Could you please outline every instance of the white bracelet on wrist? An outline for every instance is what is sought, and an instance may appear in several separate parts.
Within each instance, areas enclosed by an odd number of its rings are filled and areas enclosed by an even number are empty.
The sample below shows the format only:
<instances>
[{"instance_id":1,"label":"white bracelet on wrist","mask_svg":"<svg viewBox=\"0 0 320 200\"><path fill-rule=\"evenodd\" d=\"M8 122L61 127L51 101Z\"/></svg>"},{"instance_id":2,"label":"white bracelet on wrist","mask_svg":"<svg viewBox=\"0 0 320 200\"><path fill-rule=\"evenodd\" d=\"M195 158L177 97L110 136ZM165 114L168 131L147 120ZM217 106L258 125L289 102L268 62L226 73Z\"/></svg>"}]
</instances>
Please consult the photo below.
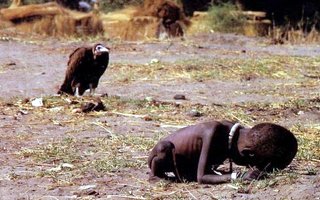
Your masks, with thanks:
<instances>
[{"instance_id":1,"label":"white bracelet on wrist","mask_svg":"<svg viewBox=\"0 0 320 200\"><path fill-rule=\"evenodd\" d=\"M231 174L231 180L235 180L237 178L237 174L238 173L234 172L232 173Z\"/></svg>"}]
</instances>

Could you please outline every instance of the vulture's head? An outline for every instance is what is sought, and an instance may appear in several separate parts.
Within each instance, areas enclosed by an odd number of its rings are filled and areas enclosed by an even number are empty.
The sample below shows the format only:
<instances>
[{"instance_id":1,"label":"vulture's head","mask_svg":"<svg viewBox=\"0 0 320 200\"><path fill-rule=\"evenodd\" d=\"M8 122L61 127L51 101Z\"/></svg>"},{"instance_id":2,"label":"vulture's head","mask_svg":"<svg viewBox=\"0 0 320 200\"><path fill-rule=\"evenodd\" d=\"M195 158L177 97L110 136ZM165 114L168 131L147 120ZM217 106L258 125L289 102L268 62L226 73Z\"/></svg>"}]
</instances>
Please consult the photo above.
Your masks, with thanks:
<instances>
[{"instance_id":1,"label":"vulture's head","mask_svg":"<svg viewBox=\"0 0 320 200\"><path fill-rule=\"evenodd\" d=\"M96 58L102 55L110 53L109 52L109 48L106 47L101 44L96 44L95 46L94 44L93 51L94 58Z\"/></svg>"}]
</instances>

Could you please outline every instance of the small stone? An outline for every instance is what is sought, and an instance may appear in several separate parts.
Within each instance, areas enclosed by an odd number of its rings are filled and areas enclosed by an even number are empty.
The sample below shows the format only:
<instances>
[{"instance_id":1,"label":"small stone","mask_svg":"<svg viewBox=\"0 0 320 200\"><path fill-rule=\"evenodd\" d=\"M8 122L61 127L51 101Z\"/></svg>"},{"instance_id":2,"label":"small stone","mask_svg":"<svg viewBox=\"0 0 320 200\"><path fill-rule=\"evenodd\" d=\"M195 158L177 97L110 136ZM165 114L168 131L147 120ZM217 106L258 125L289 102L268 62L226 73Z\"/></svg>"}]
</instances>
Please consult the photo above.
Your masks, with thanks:
<instances>
[{"instance_id":1,"label":"small stone","mask_svg":"<svg viewBox=\"0 0 320 200\"><path fill-rule=\"evenodd\" d=\"M80 186L79 189L80 190L86 190L96 188L96 185L82 185L84 186Z\"/></svg>"},{"instance_id":2,"label":"small stone","mask_svg":"<svg viewBox=\"0 0 320 200\"><path fill-rule=\"evenodd\" d=\"M30 102L30 99L28 98L26 98L22 100L22 103L26 103Z\"/></svg>"},{"instance_id":3,"label":"small stone","mask_svg":"<svg viewBox=\"0 0 320 200\"><path fill-rule=\"evenodd\" d=\"M71 100L69 103L72 105L78 104L80 102L76 100Z\"/></svg>"},{"instance_id":4,"label":"small stone","mask_svg":"<svg viewBox=\"0 0 320 200\"><path fill-rule=\"evenodd\" d=\"M29 113L27 111L23 110L19 110L19 113L22 115L27 115Z\"/></svg>"},{"instance_id":5,"label":"small stone","mask_svg":"<svg viewBox=\"0 0 320 200\"><path fill-rule=\"evenodd\" d=\"M69 103L73 102L68 98L63 99L68 103Z\"/></svg>"},{"instance_id":6,"label":"small stone","mask_svg":"<svg viewBox=\"0 0 320 200\"><path fill-rule=\"evenodd\" d=\"M115 95L111 96L111 98L118 99L118 100L122 98L121 97L120 95Z\"/></svg>"},{"instance_id":7,"label":"small stone","mask_svg":"<svg viewBox=\"0 0 320 200\"><path fill-rule=\"evenodd\" d=\"M185 95L180 94L176 94L174 97L175 100L186 100L186 99Z\"/></svg>"},{"instance_id":8,"label":"small stone","mask_svg":"<svg viewBox=\"0 0 320 200\"><path fill-rule=\"evenodd\" d=\"M62 110L63 110L64 107L60 106L58 107L54 107L49 109L49 111L54 112L58 112Z\"/></svg>"},{"instance_id":9,"label":"small stone","mask_svg":"<svg viewBox=\"0 0 320 200\"><path fill-rule=\"evenodd\" d=\"M144 116L144 120L147 121L152 121L152 118L151 117L147 115L148 116Z\"/></svg>"},{"instance_id":10,"label":"small stone","mask_svg":"<svg viewBox=\"0 0 320 200\"><path fill-rule=\"evenodd\" d=\"M74 109L70 112L75 113L81 113L82 112L81 108L77 108L75 109Z\"/></svg>"},{"instance_id":11,"label":"small stone","mask_svg":"<svg viewBox=\"0 0 320 200\"><path fill-rule=\"evenodd\" d=\"M86 192L87 195L96 196L100 195L99 194L97 191L93 190L88 190L90 191Z\"/></svg>"},{"instance_id":12,"label":"small stone","mask_svg":"<svg viewBox=\"0 0 320 200\"><path fill-rule=\"evenodd\" d=\"M13 66L17 64L14 62L10 62L5 65L7 66Z\"/></svg>"},{"instance_id":13,"label":"small stone","mask_svg":"<svg viewBox=\"0 0 320 200\"><path fill-rule=\"evenodd\" d=\"M5 104L5 105L9 107L14 106L14 104L9 102Z\"/></svg>"},{"instance_id":14,"label":"small stone","mask_svg":"<svg viewBox=\"0 0 320 200\"><path fill-rule=\"evenodd\" d=\"M108 93L105 93L100 96L102 97L108 97L109 96Z\"/></svg>"},{"instance_id":15,"label":"small stone","mask_svg":"<svg viewBox=\"0 0 320 200\"><path fill-rule=\"evenodd\" d=\"M61 164L56 167L48 169L47 171L52 172L58 172L62 170L63 169L67 169L65 168L72 169L74 168L74 165L67 163L63 163Z\"/></svg>"},{"instance_id":16,"label":"small stone","mask_svg":"<svg viewBox=\"0 0 320 200\"><path fill-rule=\"evenodd\" d=\"M51 168L46 171L53 172L58 172L62 170L61 166L59 164L59 166L52 168Z\"/></svg>"},{"instance_id":17,"label":"small stone","mask_svg":"<svg viewBox=\"0 0 320 200\"><path fill-rule=\"evenodd\" d=\"M301 115L305 114L304 113L304 111L300 111L296 114Z\"/></svg>"},{"instance_id":18,"label":"small stone","mask_svg":"<svg viewBox=\"0 0 320 200\"><path fill-rule=\"evenodd\" d=\"M104 111L106 109L102 101L100 100L95 101L97 102L90 102L86 103L83 105L81 107L82 112L86 112L85 113L93 111Z\"/></svg>"},{"instance_id":19,"label":"small stone","mask_svg":"<svg viewBox=\"0 0 320 200\"><path fill-rule=\"evenodd\" d=\"M37 107L42 107L43 105L43 99L41 98L37 98L31 101L32 106Z\"/></svg>"},{"instance_id":20,"label":"small stone","mask_svg":"<svg viewBox=\"0 0 320 200\"><path fill-rule=\"evenodd\" d=\"M153 97L145 97L145 100L149 102L150 102L154 101Z\"/></svg>"},{"instance_id":21,"label":"small stone","mask_svg":"<svg viewBox=\"0 0 320 200\"><path fill-rule=\"evenodd\" d=\"M73 169L74 167L74 165L72 164L66 163L62 163L61 166L61 168L68 168Z\"/></svg>"},{"instance_id":22,"label":"small stone","mask_svg":"<svg viewBox=\"0 0 320 200\"><path fill-rule=\"evenodd\" d=\"M157 59L155 58L151 60L150 63L151 64L159 63L160 61Z\"/></svg>"},{"instance_id":23,"label":"small stone","mask_svg":"<svg viewBox=\"0 0 320 200\"><path fill-rule=\"evenodd\" d=\"M190 110L192 111L188 112L188 116L193 117L201 117L203 114L196 110Z\"/></svg>"}]
</instances>

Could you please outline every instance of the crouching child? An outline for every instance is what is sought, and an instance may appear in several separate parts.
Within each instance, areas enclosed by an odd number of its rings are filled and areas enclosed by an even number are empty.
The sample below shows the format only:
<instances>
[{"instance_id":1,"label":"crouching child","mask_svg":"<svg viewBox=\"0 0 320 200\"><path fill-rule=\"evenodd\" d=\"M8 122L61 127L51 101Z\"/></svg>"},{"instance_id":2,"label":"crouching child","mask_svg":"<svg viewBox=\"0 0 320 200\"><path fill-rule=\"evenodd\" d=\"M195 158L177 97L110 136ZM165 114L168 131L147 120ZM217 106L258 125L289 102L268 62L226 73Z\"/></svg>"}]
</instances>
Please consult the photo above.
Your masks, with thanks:
<instances>
[{"instance_id":1,"label":"crouching child","mask_svg":"<svg viewBox=\"0 0 320 200\"><path fill-rule=\"evenodd\" d=\"M212 121L210 122L202 123L180 129L164 138L159 141L152 150L148 159L148 165L151 170L149 180L154 181L163 178L180 182L183 181L194 181L205 184L215 184L229 182L233 179L242 178L240 179L249 181L260 178L263 172L269 172L276 169L283 169L288 166L296 155L298 146L296 138L290 131L283 127L272 123L262 123L250 128L244 127L237 123L233 123L228 121ZM222 164L226 159L230 159L230 171L223 173L217 172L218 166ZM232 162L238 165L247 166L248 170L243 175L232 170ZM174 176L168 176L169 172L173 172Z\"/></svg>"}]
</instances>

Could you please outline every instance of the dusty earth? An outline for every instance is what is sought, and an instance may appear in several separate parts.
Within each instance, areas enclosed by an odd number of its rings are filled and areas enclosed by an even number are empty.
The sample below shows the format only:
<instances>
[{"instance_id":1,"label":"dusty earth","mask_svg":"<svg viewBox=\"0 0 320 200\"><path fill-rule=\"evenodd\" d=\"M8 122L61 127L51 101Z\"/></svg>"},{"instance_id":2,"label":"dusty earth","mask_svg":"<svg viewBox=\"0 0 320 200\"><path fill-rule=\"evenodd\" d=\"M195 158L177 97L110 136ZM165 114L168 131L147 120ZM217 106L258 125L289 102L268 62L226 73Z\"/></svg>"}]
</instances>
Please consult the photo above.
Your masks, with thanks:
<instances>
[{"instance_id":1,"label":"dusty earth","mask_svg":"<svg viewBox=\"0 0 320 200\"><path fill-rule=\"evenodd\" d=\"M87 40L44 38L39 39L29 38L19 35L13 37L3 32L0 42L0 199L164 199L320 199L320 140L320 45L271 45L267 39L224 34L205 34L168 41L141 41L137 42L109 41L91 38ZM213 119L228 119L238 121L248 126L264 121L275 122L287 127L295 133L299 140L299 152L292 164L285 171L272 173L268 179L247 184L240 182L212 186L193 183L172 183L162 182L153 184L148 182L148 170L146 159L150 149L158 139L181 127ZM107 109L103 111L84 114L76 112L82 103L89 101L91 97L76 98L55 95L57 90L63 79L69 54L77 47L83 45L90 45L97 42L103 42L111 48L109 67L101 79L97 91L98 95L108 93L108 97L101 97ZM32 100L43 97L44 106L32 107ZM184 94L187 100L173 100L175 94ZM191 115L195 112L200 112L199 118Z\"/></svg>"}]
</instances>

